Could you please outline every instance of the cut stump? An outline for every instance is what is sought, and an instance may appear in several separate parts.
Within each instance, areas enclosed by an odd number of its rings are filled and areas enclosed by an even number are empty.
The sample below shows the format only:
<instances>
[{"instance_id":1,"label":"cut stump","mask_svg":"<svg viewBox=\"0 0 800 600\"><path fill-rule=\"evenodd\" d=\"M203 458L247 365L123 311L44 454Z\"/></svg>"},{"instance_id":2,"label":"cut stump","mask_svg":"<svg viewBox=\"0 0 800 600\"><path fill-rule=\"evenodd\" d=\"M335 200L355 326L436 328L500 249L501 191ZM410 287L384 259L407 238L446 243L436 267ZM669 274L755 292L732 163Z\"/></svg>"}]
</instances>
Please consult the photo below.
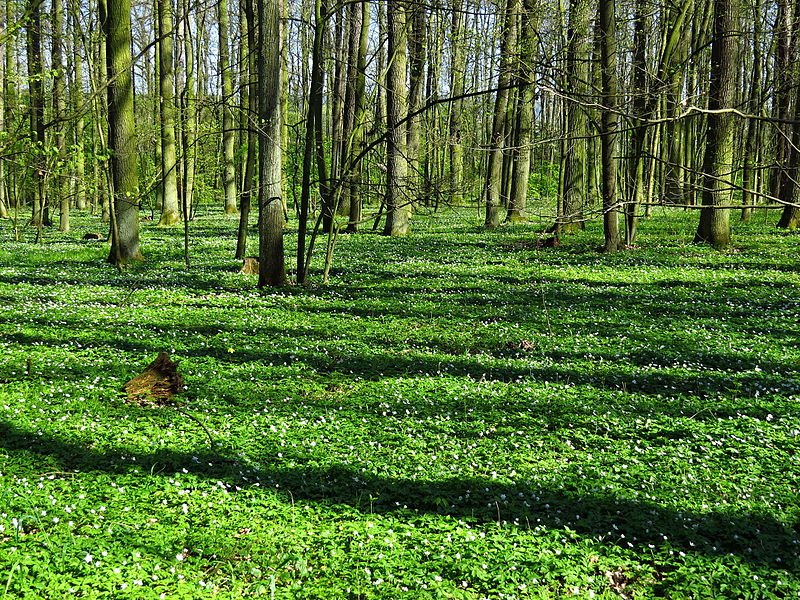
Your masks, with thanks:
<instances>
[{"instance_id":1,"label":"cut stump","mask_svg":"<svg viewBox=\"0 0 800 600\"><path fill-rule=\"evenodd\" d=\"M240 273L244 274L255 275L259 275L259 263L257 257L245 257L243 260L243 264Z\"/></svg>"},{"instance_id":2,"label":"cut stump","mask_svg":"<svg viewBox=\"0 0 800 600\"><path fill-rule=\"evenodd\" d=\"M153 402L160 404L168 402L173 396L182 392L184 387L184 381L182 375L177 370L178 363L171 360L167 353L161 352L155 360L141 373L127 382L123 387L130 401Z\"/></svg>"}]
</instances>

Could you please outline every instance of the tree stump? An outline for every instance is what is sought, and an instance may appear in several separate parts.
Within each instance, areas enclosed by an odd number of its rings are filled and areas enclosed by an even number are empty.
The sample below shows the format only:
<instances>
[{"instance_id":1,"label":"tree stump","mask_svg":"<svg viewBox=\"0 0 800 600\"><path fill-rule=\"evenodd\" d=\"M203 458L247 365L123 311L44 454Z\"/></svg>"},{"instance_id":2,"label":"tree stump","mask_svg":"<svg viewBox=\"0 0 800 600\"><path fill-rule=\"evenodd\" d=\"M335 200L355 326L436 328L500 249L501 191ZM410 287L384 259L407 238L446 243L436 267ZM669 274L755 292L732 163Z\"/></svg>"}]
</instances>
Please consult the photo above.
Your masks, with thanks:
<instances>
[{"instance_id":1,"label":"tree stump","mask_svg":"<svg viewBox=\"0 0 800 600\"><path fill-rule=\"evenodd\" d=\"M244 274L255 275L259 275L259 263L257 257L245 257L243 260L243 264L240 273Z\"/></svg>"},{"instance_id":2,"label":"tree stump","mask_svg":"<svg viewBox=\"0 0 800 600\"><path fill-rule=\"evenodd\" d=\"M161 352L155 360L141 373L127 382L123 387L130 401L153 402L160 404L168 402L173 396L182 392L184 385L183 377L177 370L178 363L171 360L167 353Z\"/></svg>"}]
</instances>

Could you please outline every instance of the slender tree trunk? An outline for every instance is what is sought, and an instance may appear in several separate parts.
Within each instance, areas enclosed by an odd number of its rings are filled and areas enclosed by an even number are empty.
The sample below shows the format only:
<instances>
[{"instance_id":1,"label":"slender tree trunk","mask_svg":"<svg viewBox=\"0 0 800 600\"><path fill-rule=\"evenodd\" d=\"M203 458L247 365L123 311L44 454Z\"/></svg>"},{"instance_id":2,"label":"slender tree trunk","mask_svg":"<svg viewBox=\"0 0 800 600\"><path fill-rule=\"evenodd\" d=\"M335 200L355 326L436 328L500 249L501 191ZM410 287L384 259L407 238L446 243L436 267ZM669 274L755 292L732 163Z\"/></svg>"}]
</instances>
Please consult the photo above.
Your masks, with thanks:
<instances>
[{"instance_id":1,"label":"slender tree trunk","mask_svg":"<svg viewBox=\"0 0 800 600\"><path fill-rule=\"evenodd\" d=\"M9 52L10 39L6 20L7 14L5 9L0 14L0 41L0 61L0 92L0 135L5 139L6 133L6 100L5 96L7 84L7 74L6 67L7 55ZM6 178L5 160L0 160L0 219L4 219L9 217L7 193L8 188Z\"/></svg>"},{"instance_id":2,"label":"slender tree trunk","mask_svg":"<svg viewBox=\"0 0 800 600\"><path fill-rule=\"evenodd\" d=\"M512 222L524 220L526 216L527 198L530 174L533 134L535 90L534 85L534 66L538 51L538 16L536 12L538 7L533 0L524 0L520 41L520 58L517 81L518 89L518 101L515 127L516 131L512 181L507 214L507 220Z\"/></svg>"},{"instance_id":3,"label":"slender tree trunk","mask_svg":"<svg viewBox=\"0 0 800 600\"><path fill-rule=\"evenodd\" d=\"M30 130L33 158L32 225L39 227L46 225L45 204L45 177L46 169L44 148L45 140L44 111L43 102L41 32L41 13L39 0L30 0L27 9L28 19L26 27L27 41L28 76Z\"/></svg>"},{"instance_id":4,"label":"slender tree trunk","mask_svg":"<svg viewBox=\"0 0 800 600\"><path fill-rule=\"evenodd\" d=\"M158 24L158 61L160 108L160 135L162 186L162 207L159 225L170 226L180 222L180 208L178 195L175 120L176 109L175 100L174 43L173 0L157 0Z\"/></svg>"},{"instance_id":5,"label":"slender tree trunk","mask_svg":"<svg viewBox=\"0 0 800 600\"><path fill-rule=\"evenodd\" d=\"M407 46L406 9L400 0L388 0L387 10L389 63L388 67L386 96L388 137L387 142L387 162L386 223L383 231L384 235L404 235L408 233L412 209L410 193L407 187L408 173L407 150L407 129L406 124L408 87L406 81L406 50Z\"/></svg>"},{"instance_id":6,"label":"slender tree trunk","mask_svg":"<svg viewBox=\"0 0 800 600\"><path fill-rule=\"evenodd\" d=\"M630 134L627 176L628 185L625 211L625 243L630 246L634 243L637 232L637 217L638 207L645 198L645 158L644 151L647 132L646 118L650 104L648 89L648 67L646 59L647 7L644 0L637 0L635 4L632 63L632 126Z\"/></svg>"},{"instance_id":7,"label":"slender tree trunk","mask_svg":"<svg viewBox=\"0 0 800 600\"><path fill-rule=\"evenodd\" d=\"M354 92L354 109L355 113L354 122L354 129L351 141L350 156L360 153L365 137L365 128L364 123L366 111L365 97L366 81L366 64L370 23L370 4L365 1L360 6L361 14L357 56L356 61ZM363 168L363 158L355 158L351 165L349 216L347 231L352 233L356 232L362 217L362 205L363 199L361 191Z\"/></svg>"},{"instance_id":8,"label":"slender tree trunk","mask_svg":"<svg viewBox=\"0 0 800 600\"><path fill-rule=\"evenodd\" d=\"M714 0L714 18L712 46L706 145L703 166L704 176L703 180L702 209L695 241L710 244L720 249L729 245L731 237L728 208L717 208L730 203L732 189L735 119L733 114L724 110L735 106L736 74L739 57L738 36L738 0Z\"/></svg>"},{"instance_id":9,"label":"slender tree trunk","mask_svg":"<svg viewBox=\"0 0 800 600\"><path fill-rule=\"evenodd\" d=\"M407 126L407 151L409 173L408 185L412 200L419 199L422 187L421 166L421 154L423 150L423 133L422 129L423 117L420 112L425 102L425 68L427 60L427 25L426 8L424 4L419 2L414 2L409 4L407 8L408 20L407 26L409 30L408 43L409 84L408 105L408 115L414 115L409 118Z\"/></svg>"},{"instance_id":10,"label":"slender tree trunk","mask_svg":"<svg viewBox=\"0 0 800 600\"><path fill-rule=\"evenodd\" d=\"M494 229L500 225L502 200L504 149L506 145L507 118L512 76L513 55L517 44L517 32L516 23L520 0L507 0L503 24L502 40L500 50L500 63L493 121L484 190L485 210L485 228Z\"/></svg>"},{"instance_id":11,"label":"slender tree trunk","mask_svg":"<svg viewBox=\"0 0 800 600\"><path fill-rule=\"evenodd\" d=\"M69 5L73 31L74 65L74 81L71 92L72 107L75 117L74 153L75 157L75 206L80 211L86 210L86 190L85 171L86 167L85 160L85 98L83 90L84 70L84 54L85 48L82 47L80 15L80 3L75 0Z\"/></svg>"},{"instance_id":12,"label":"slender tree trunk","mask_svg":"<svg viewBox=\"0 0 800 600\"><path fill-rule=\"evenodd\" d=\"M312 167L315 147L316 130L322 126L316 119L322 115L323 92L325 72L323 66L323 49L325 24L327 16L327 5L321 0L314 0L314 36L312 44L310 85L305 127L304 149L302 171L302 179L301 198L298 225L298 242L296 258L298 283L303 284L307 281L308 265L311 252L306 253L306 233L310 209Z\"/></svg>"},{"instance_id":13,"label":"slender tree trunk","mask_svg":"<svg viewBox=\"0 0 800 600\"><path fill-rule=\"evenodd\" d=\"M454 99L449 105L449 190L454 204L459 205L463 202L464 188L464 156L462 136L462 117L464 102L463 98L466 73L466 45L464 7L464 0L452 0L452 14L450 44L450 85L451 95Z\"/></svg>"},{"instance_id":14,"label":"slender tree trunk","mask_svg":"<svg viewBox=\"0 0 800 600\"><path fill-rule=\"evenodd\" d=\"M791 136L785 168L786 173L782 180L779 198L786 203L776 227L792 230L800 227L800 185L797 178L800 174L800 122L798 118L800 114L800 67L797 63L797 54L800 46L795 39L792 44L793 58L790 72L783 75L786 83L793 86L794 96L794 119L790 129ZM793 35L800 35L800 0L796 0L794 7L794 20Z\"/></svg>"},{"instance_id":15,"label":"slender tree trunk","mask_svg":"<svg viewBox=\"0 0 800 600\"><path fill-rule=\"evenodd\" d=\"M195 60L195 55L193 41L193 32L188 0L177 0L186 3L181 10L181 17L178 24L178 37L183 46L184 64L184 79L182 88L180 93L182 150L182 170L181 195L182 203L186 213L184 219L189 218L194 199L195 176L197 147L196 143L197 131L197 107L196 102L197 94Z\"/></svg>"},{"instance_id":16,"label":"slender tree trunk","mask_svg":"<svg viewBox=\"0 0 800 600\"><path fill-rule=\"evenodd\" d=\"M257 29L259 25L256 19L254 0L244 0L244 11L247 24L245 37L242 41L242 54L245 61L242 78L243 88L241 97L243 104L241 112L245 117L244 122L246 129L246 142L247 146L242 183L242 195L240 203L240 215L237 240L236 258L244 258L246 254L249 221L256 169L256 157L258 145L258 137L255 127L256 118L258 113L257 98L254 87L254 76L256 72L256 52L250 50L255 50L257 46Z\"/></svg>"},{"instance_id":17,"label":"slender tree trunk","mask_svg":"<svg viewBox=\"0 0 800 600\"><path fill-rule=\"evenodd\" d=\"M66 86L65 81L64 46L65 24L63 0L52 0L51 68L53 76L52 93L56 157L53 187L59 203L59 230L65 232L70 230L70 199L68 191L68 179L65 172L67 155L66 142Z\"/></svg>"},{"instance_id":18,"label":"slender tree trunk","mask_svg":"<svg viewBox=\"0 0 800 600\"><path fill-rule=\"evenodd\" d=\"M218 17L219 66L221 81L222 138L223 162L222 180L224 192L224 210L226 214L236 214L237 210L237 198L235 163L235 127L232 109L233 91L232 64L230 65L228 0L219 0L217 5Z\"/></svg>"}]
</instances>

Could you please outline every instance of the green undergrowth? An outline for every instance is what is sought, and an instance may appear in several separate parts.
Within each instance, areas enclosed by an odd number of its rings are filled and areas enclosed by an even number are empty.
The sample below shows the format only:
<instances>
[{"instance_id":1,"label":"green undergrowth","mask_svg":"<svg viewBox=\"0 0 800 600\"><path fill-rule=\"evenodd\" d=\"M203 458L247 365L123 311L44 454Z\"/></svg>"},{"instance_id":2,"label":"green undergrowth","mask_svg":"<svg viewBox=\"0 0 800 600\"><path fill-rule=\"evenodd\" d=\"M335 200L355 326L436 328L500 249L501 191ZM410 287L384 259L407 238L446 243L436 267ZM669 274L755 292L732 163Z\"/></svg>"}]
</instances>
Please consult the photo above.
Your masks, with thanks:
<instances>
[{"instance_id":1,"label":"green undergrowth","mask_svg":"<svg viewBox=\"0 0 800 600\"><path fill-rule=\"evenodd\" d=\"M539 248L541 224L516 225L485 233L471 211L415 217L413 234L395 240L368 233L338 236L330 285L319 286L321 258L315 258L311 285L259 292L233 259L236 220L204 215L192 223L191 270L182 265L182 231L142 224L145 262L118 273L104 262L108 246L80 238L100 225L81 218L69 235L47 231L41 244L12 242L6 228L0 233L0 598L706 598L787 598L800 596L800 311L799 236L774 230L772 214L735 227L734 246L723 252L691 244L696 214L658 211L642 228L636 247L611 256L596 253L602 235L594 223L556 248ZM172 406L148 406L128 403L120 388L163 350L179 361L187 388ZM289 254L297 236L286 233Z\"/></svg>"}]
</instances>

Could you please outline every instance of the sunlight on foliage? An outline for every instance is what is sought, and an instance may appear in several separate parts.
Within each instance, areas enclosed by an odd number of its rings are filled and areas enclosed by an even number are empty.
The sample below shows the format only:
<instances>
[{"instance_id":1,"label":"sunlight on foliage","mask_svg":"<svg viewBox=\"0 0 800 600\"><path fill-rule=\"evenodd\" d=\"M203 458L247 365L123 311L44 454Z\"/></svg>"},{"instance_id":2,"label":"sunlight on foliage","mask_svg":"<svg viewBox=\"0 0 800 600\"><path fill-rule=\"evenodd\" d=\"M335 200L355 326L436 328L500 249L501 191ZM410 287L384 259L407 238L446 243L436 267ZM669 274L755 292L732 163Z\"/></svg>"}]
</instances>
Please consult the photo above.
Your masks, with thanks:
<instances>
[{"instance_id":1,"label":"sunlight on foliage","mask_svg":"<svg viewBox=\"0 0 800 600\"><path fill-rule=\"evenodd\" d=\"M401 240L365 234L340 237L330 286L257 291L254 279L237 273L233 221L203 216L192 224L193 270L182 269L180 232L143 225L144 262L120 274L105 264L106 246L82 241L81 219L70 234L48 233L42 245L4 241L0 263L0 528L0 597L51 598L445 598L796 597L800 591L800 413L800 273L800 236L777 233L757 218L738 227L734 249L725 253L687 244L691 229L683 213L661 214L643 225L638 248L607 257L593 251L601 236L593 226L554 249L536 249L536 231L524 224L484 233L466 212L416 218L413 234ZM187 388L172 407L127 404L121 387L162 351L178 360Z\"/></svg>"}]
</instances>

